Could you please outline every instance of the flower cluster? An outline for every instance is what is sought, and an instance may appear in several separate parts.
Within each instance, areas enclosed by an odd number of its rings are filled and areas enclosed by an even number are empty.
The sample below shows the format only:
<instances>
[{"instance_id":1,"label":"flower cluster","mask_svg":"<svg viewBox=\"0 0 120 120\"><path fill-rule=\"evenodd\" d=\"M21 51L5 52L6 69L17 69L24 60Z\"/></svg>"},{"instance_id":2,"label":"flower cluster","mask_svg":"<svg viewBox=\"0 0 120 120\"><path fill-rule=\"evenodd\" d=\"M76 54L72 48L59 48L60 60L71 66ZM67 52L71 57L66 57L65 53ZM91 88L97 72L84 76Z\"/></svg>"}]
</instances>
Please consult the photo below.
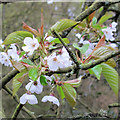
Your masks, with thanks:
<instances>
[{"instance_id":1,"label":"flower cluster","mask_svg":"<svg viewBox=\"0 0 120 120\"><path fill-rule=\"evenodd\" d=\"M61 68L65 68L71 66L72 64L72 60L71 62L70 57L66 49L63 47L62 50L57 51L59 52L54 52L49 56L44 59L46 60L50 70L52 71L56 71Z\"/></svg>"},{"instance_id":2,"label":"flower cluster","mask_svg":"<svg viewBox=\"0 0 120 120\"><path fill-rule=\"evenodd\" d=\"M111 40L112 41L116 39L112 36L114 35L113 32L116 32L116 28L117 24L116 22L112 22L112 24L110 25L111 26L104 29L102 29L102 31L105 35L106 36L106 40Z\"/></svg>"},{"instance_id":3,"label":"flower cluster","mask_svg":"<svg viewBox=\"0 0 120 120\"><path fill-rule=\"evenodd\" d=\"M30 81L25 87L27 91L27 93L23 94L20 98L20 102L21 104L25 104L27 102L30 104L38 104L38 101L35 95L32 95L32 93L41 94L43 90L43 85L41 85L40 80L40 76L36 81L30 80ZM60 105L59 100L54 96L53 95L53 94L49 96L44 96L41 101L44 102L48 102L46 101L53 102L54 105L55 103L58 107ZM50 77L46 76L45 77L50 79Z\"/></svg>"}]
</instances>

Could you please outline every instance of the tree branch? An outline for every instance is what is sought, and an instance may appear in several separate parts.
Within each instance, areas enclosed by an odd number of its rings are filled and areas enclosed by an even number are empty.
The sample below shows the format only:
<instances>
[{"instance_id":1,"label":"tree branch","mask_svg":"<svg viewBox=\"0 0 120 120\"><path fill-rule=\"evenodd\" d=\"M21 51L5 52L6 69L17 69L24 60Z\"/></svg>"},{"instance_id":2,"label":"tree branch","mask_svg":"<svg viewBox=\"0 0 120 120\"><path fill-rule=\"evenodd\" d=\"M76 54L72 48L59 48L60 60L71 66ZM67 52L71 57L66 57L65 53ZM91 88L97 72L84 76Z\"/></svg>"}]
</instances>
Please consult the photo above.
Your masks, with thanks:
<instances>
[{"instance_id":1,"label":"tree branch","mask_svg":"<svg viewBox=\"0 0 120 120\"><path fill-rule=\"evenodd\" d=\"M84 64L82 64L78 67L82 70L86 70L95 66L102 63L102 62L106 62L107 60L120 54L120 50L116 52L113 52L110 54L106 56L94 61L95 62Z\"/></svg>"},{"instance_id":2,"label":"tree branch","mask_svg":"<svg viewBox=\"0 0 120 120\"><path fill-rule=\"evenodd\" d=\"M109 6L113 4L119 3L120 1L120 0L116 2L102 2L96 1L89 7L84 11L77 16L74 20L78 22L81 22L88 16L96 10L98 10L100 7L105 6ZM79 24L77 24L73 26L62 32L61 38L62 36L63 38L67 36L74 27L78 25Z\"/></svg>"},{"instance_id":3,"label":"tree branch","mask_svg":"<svg viewBox=\"0 0 120 120\"><path fill-rule=\"evenodd\" d=\"M11 119L12 120L16 120L18 115L21 110L23 106L23 105L19 103L15 110Z\"/></svg>"},{"instance_id":4,"label":"tree branch","mask_svg":"<svg viewBox=\"0 0 120 120\"><path fill-rule=\"evenodd\" d=\"M0 80L0 91L13 77L18 73L20 72L18 71L17 71L16 69L10 72L4 77Z\"/></svg>"}]
</instances>

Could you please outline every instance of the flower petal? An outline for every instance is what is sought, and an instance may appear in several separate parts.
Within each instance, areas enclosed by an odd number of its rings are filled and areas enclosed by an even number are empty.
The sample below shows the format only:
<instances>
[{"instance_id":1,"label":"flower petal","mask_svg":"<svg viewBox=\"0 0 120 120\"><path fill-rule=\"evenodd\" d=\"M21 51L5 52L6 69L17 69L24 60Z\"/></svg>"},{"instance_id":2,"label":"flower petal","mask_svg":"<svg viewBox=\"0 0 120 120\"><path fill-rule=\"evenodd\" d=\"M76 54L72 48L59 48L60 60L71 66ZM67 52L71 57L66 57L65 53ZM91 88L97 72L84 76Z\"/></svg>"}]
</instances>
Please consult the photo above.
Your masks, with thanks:
<instances>
[{"instance_id":1,"label":"flower petal","mask_svg":"<svg viewBox=\"0 0 120 120\"><path fill-rule=\"evenodd\" d=\"M28 95L27 97L29 105L30 104L38 104L38 101L35 95Z\"/></svg>"},{"instance_id":2,"label":"flower petal","mask_svg":"<svg viewBox=\"0 0 120 120\"><path fill-rule=\"evenodd\" d=\"M28 95L26 93L24 94L20 97L20 102L21 104L25 104L27 101L26 96Z\"/></svg>"}]
</instances>

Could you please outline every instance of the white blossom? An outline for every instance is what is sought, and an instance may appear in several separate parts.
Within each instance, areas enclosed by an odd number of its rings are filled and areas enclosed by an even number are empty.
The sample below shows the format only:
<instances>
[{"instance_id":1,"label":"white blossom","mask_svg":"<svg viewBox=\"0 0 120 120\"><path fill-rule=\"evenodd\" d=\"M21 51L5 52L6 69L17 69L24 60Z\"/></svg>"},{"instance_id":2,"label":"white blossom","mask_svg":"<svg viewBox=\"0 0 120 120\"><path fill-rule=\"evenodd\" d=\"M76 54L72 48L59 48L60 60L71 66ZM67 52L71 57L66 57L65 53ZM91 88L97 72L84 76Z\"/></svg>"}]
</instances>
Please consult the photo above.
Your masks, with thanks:
<instances>
[{"instance_id":1,"label":"white blossom","mask_svg":"<svg viewBox=\"0 0 120 120\"><path fill-rule=\"evenodd\" d=\"M112 23L110 27L112 31L116 32L116 28L117 24L116 22L112 22Z\"/></svg>"},{"instance_id":2,"label":"white blossom","mask_svg":"<svg viewBox=\"0 0 120 120\"><path fill-rule=\"evenodd\" d=\"M39 77L37 81L30 80L30 82L25 86L26 90L32 92L30 93L35 93L39 94L43 91L43 87L40 82L40 78Z\"/></svg>"},{"instance_id":3,"label":"white blossom","mask_svg":"<svg viewBox=\"0 0 120 120\"><path fill-rule=\"evenodd\" d=\"M13 60L17 61L21 60L19 59L19 55L17 53L17 49L15 45L14 44L10 44L12 45L9 47L13 49L8 49L7 54L8 52L8 56L11 56Z\"/></svg>"},{"instance_id":4,"label":"white blossom","mask_svg":"<svg viewBox=\"0 0 120 120\"><path fill-rule=\"evenodd\" d=\"M27 45L22 47L22 49L26 52L30 52L28 54L29 56L33 54L34 50L37 50L38 46L39 48L39 43L37 39L33 36L33 40L31 37L26 37L24 40L24 44Z\"/></svg>"},{"instance_id":5,"label":"white blossom","mask_svg":"<svg viewBox=\"0 0 120 120\"><path fill-rule=\"evenodd\" d=\"M60 68L65 68L71 66L72 62L70 59L69 55L65 48L63 48L60 53L59 52L57 56L56 52L53 53L49 56L44 59L47 60L47 64L48 64L50 70L55 71L56 71Z\"/></svg>"},{"instance_id":6,"label":"white blossom","mask_svg":"<svg viewBox=\"0 0 120 120\"><path fill-rule=\"evenodd\" d=\"M60 105L59 101L56 97L52 96L44 96L41 101L44 102L48 102L46 101L53 102L54 105L55 103L58 107Z\"/></svg>"},{"instance_id":7,"label":"white blossom","mask_svg":"<svg viewBox=\"0 0 120 120\"><path fill-rule=\"evenodd\" d=\"M54 0L47 0L47 4L52 4Z\"/></svg>"},{"instance_id":8,"label":"white blossom","mask_svg":"<svg viewBox=\"0 0 120 120\"><path fill-rule=\"evenodd\" d=\"M110 27L106 27L108 28L102 29L102 32L105 34L106 40L111 40L112 41L116 39L113 37L112 29Z\"/></svg>"},{"instance_id":9,"label":"white blossom","mask_svg":"<svg viewBox=\"0 0 120 120\"><path fill-rule=\"evenodd\" d=\"M38 101L35 95L31 95L31 94L26 93L24 94L20 97L20 102L21 104L25 104L27 102L30 104L38 104Z\"/></svg>"},{"instance_id":10,"label":"white blossom","mask_svg":"<svg viewBox=\"0 0 120 120\"><path fill-rule=\"evenodd\" d=\"M4 66L8 66L12 67L12 65L9 59L9 56L4 52L0 52L0 63L6 65Z\"/></svg>"}]
</instances>

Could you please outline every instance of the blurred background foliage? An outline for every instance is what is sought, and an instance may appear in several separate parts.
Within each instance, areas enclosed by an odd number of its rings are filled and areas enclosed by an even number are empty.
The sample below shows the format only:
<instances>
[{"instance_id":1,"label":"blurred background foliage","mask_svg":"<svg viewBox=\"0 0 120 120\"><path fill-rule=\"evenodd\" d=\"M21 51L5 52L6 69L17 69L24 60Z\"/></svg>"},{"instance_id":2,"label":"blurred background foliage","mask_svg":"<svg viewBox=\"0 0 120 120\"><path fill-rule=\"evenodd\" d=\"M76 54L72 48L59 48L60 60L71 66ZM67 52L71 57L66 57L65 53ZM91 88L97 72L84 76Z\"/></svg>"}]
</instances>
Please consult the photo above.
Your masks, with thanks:
<instances>
[{"instance_id":1,"label":"blurred background foliage","mask_svg":"<svg viewBox=\"0 0 120 120\"><path fill-rule=\"evenodd\" d=\"M45 2L19 2L21 3L15 2L17 3L13 3L3 4L1 5L2 9L2 11L0 11L0 15L2 15L2 39L4 40L7 35L15 31L23 30L22 27L22 23L23 21L28 25L36 29L40 27L41 22L41 8L43 8L44 22L44 33L46 33L52 25L56 23L59 20L65 18L73 19L80 13L84 10L84 3L80 2L61 2L50 4L49 5ZM76 90L78 94L77 99L77 104L75 108L76 109L72 109L64 99L63 104L61 107L61 111L60 113L62 117L69 117L79 115L84 115L90 112L98 113L102 111L100 110L110 111L108 112L111 116L116 117L118 113L118 109L117 108L113 108L109 109L107 105L118 102L118 100L106 81L105 81L103 77L102 76L101 80L97 80L94 76L92 76L82 81L81 86L76 89ZM37 95L37 96L39 103L38 105L32 105L26 104L25 106L33 112L36 116L50 114L55 114L56 112L53 107L56 107L48 103L43 103L42 104L41 99L44 95L48 95L49 93L50 88L45 86L43 94ZM3 109L7 118L11 117L13 112L17 105L17 103L13 100L11 96L7 94L3 89L2 91L2 101ZM28 83L28 79L26 81L20 89L18 93L19 97L20 96L25 92L24 86ZM2 75L5 76L8 72L12 70L11 68L8 69L7 67L3 66L2 71ZM71 41L75 41L75 34L71 33L68 37ZM21 111L18 117L29 117L27 114ZM12 81L10 81L8 85L11 90L12 90ZM97 10L96 15L100 12L98 11ZM79 74L83 74L82 70ZM113 7L118 8L117 6L113 6ZM65 78L66 80L70 78Z\"/></svg>"}]
</instances>

